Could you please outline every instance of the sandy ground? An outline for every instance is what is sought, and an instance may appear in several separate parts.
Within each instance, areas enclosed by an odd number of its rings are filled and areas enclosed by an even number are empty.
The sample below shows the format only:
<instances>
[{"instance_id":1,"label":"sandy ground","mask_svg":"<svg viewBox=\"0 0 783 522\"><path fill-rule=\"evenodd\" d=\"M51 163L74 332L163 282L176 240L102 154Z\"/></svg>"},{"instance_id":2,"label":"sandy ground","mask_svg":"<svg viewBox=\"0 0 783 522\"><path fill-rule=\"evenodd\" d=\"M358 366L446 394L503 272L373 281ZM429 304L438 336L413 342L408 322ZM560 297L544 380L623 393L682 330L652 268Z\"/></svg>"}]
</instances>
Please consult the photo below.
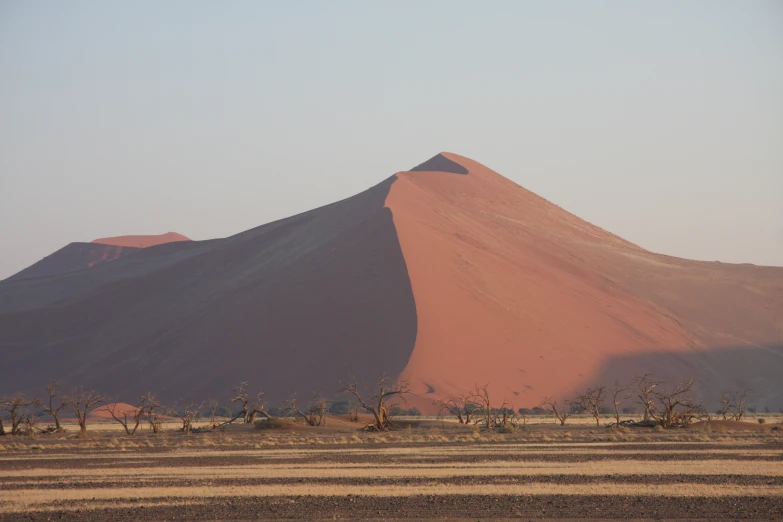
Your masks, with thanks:
<instances>
[{"instance_id":1,"label":"sandy ground","mask_svg":"<svg viewBox=\"0 0 783 522\"><path fill-rule=\"evenodd\" d=\"M634 520L660 519L717 520L744 519L769 520L783 512L783 432L738 429L710 430L615 430L576 425L559 429L540 423L508 434L488 433L446 422L441 428L411 427L388 433L366 433L336 418L328 430L297 425L278 430L263 430L248 426L231 426L229 430L183 435L169 422L160 435L144 431L133 437L121 435L115 424L95 423L85 439L72 432L33 438L0 437L0 520L149 520L296 519L321 520L463 519Z\"/></svg>"}]
</instances>

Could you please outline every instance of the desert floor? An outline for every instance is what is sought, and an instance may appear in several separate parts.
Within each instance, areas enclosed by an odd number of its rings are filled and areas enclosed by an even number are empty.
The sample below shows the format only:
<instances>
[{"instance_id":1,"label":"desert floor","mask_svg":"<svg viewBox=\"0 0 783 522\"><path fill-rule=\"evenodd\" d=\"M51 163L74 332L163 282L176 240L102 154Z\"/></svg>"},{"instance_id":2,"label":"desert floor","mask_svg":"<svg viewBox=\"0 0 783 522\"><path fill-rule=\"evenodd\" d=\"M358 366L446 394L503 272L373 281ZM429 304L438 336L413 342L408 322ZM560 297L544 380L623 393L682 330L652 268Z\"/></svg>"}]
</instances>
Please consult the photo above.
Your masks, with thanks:
<instances>
[{"instance_id":1,"label":"desert floor","mask_svg":"<svg viewBox=\"0 0 783 522\"><path fill-rule=\"evenodd\" d=\"M118 424L92 423L85 438L71 425L66 433L25 437L0 437L0 520L150 520L323 519L396 520L576 519L757 520L783 519L783 433L780 418L770 417L766 423L715 423L677 430L596 428L583 418L561 428L544 418L512 433L487 433L453 423L430 420L412 420L397 432L367 433L345 419L330 418L326 429L292 425L273 430L233 425L224 430L184 435L171 422L162 433L152 434L146 427L131 437L124 434Z\"/></svg>"}]
</instances>

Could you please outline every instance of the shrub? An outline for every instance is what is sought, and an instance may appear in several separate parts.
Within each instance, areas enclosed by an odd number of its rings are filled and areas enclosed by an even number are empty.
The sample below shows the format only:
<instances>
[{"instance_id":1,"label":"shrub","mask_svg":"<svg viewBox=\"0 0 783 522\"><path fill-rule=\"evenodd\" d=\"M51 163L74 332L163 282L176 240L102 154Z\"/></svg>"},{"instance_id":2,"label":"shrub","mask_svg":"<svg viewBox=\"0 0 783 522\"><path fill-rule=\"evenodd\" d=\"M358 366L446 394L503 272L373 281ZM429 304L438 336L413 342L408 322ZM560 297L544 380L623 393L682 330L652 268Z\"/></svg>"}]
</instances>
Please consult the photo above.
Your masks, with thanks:
<instances>
[{"instance_id":1,"label":"shrub","mask_svg":"<svg viewBox=\"0 0 783 522\"><path fill-rule=\"evenodd\" d=\"M762 417L761 417L757 419L759 424L764 424L766 421L766 419Z\"/></svg>"},{"instance_id":2,"label":"shrub","mask_svg":"<svg viewBox=\"0 0 783 522\"><path fill-rule=\"evenodd\" d=\"M344 401L336 401L332 403L328 411L333 414L346 414L350 413L350 402L342 400Z\"/></svg>"},{"instance_id":3,"label":"shrub","mask_svg":"<svg viewBox=\"0 0 783 522\"><path fill-rule=\"evenodd\" d=\"M256 429L284 429L292 425L293 421L289 419L284 419L276 417L270 418L263 418L254 420L254 425Z\"/></svg>"}]
</instances>

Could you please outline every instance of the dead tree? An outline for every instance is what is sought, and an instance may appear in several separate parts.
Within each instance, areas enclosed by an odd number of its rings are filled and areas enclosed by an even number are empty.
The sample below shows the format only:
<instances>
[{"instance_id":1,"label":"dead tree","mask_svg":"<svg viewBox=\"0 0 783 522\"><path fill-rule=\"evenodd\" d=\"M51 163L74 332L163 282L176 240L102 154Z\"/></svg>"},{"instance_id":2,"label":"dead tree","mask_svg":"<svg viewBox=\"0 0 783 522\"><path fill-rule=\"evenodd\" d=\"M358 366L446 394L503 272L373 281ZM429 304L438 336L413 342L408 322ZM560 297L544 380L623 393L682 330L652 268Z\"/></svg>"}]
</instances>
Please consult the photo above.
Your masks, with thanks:
<instances>
[{"instance_id":1,"label":"dead tree","mask_svg":"<svg viewBox=\"0 0 783 522\"><path fill-rule=\"evenodd\" d=\"M692 422L692 420L701 414L702 408L693 402L690 396L691 391L695 380L691 377L680 382L670 391L659 389L652 393L658 404L656 408L651 409L651 415L653 419L665 428L677 427L684 426Z\"/></svg>"},{"instance_id":2,"label":"dead tree","mask_svg":"<svg viewBox=\"0 0 783 522\"><path fill-rule=\"evenodd\" d=\"M146 411L146 406L143 397L138 397L136 406L129 407L116 401L113 403L105 405L101 409L108 411L114 420L122 425L127 435L134 435L138 428Z\"/></svg>"},{"instance_id":3,"label":"dead tree","mask_svg":"<svg viewBox=\"0 0 783 522\"><path fill-rule=\"evenodd\" d=\"M55 424L53 432L61 432L62 428L60 422L59 415L62 410L66 408L67 404L61 400L57 401L59 403L55 405L55 400L58 399L57 389L61 386L55 380L49 385L47 386L48 400L46 401L37 398L34 402L35 406L40 407L51 416Z\"/></svg>"},{"instance_id":4,"label":"dead tree","mask_svg":"<svg viewBox=\"0 0 783 522\"><path fill-rule=\"evenodd\" d=\"M11 435L20 435L22 426L29 414L25 409L33 403L21 394L18 394L10 397L4 397L0 399L0 411L7 412L11 425ZM0 434L5 434L4 428ZM2 424L0 424L0 429L2 429Z\"/></svg>"},{"instance_id":5,"label":"dead tree","mask_svg":"<svg viewBox=\"0 0 783 522\"><path fill-rule=\"evenodd\" d=\"M574 403L570 400L567 399L563 401L562 405L555 399L551 397L547 397L542 401L541 406L548 406L551 410L556 418L560 423L561 426L565 425L567 419L571 416Z\"/></svg>"},{"instance_id":6,"label":"dead tree","mask_svg":"<svg viewBox=\"0 0 783 522\"><path fill-rule=\"evenodd\" d=\"M726 420L727 414L730 414L732 420L741 421L745 413L745 405L749 398L754 394L754 390L750 389L739 390L735 389L731 389L721 393L721 414L723 415L723 419Z\"/></svg>"},{"instance_id":7,"label":"dead tree","mask_svg":"<svg viewBox=\"0 0 783 522\"><path fill-rule=\"evenodd\" d=\"M255 403L251 405L249 395L246 390L248 385L247 382L243 382L235 388L235 395L231 400L232 403L240 403L242 408L228 423L233 422L241 417L245 423L253 423L257 415L261 414L265 417L270 418L265 409L265 404L263 400L263 392L258 393Z\"/></svg>"},{"instance_id":8,"label":"dead tree","mask_svg":"<svg viewBox=\"0 0 783 522\"><path fill-rule=\"evenodd\" d=\"M632 381L632 385L637 388L639 401L644 408L644 420L646 421L652 417L652 411L655 407L654 396L654 389L663 382L660 380L653 379L649 374L646 374L641 377L637 377Z\"/></svg>"},{"instance_id":9,"label":"dead tree","mask_svg":"<svg viewBox=\"0 0 783 522\"><path fill-rule=\"evenodd\" d=\"M620 413L619 404L626 400L631 396L630 392L627 387L621 386L619 379L615 381L613 392L613 400L614 414L616 425L620 426Z\"/></svg>"},{"instance_id":10,"label":"dead tree","mask_svg":"<svg viewBox=\"0 0 783 522\"><path fill-rule=\"evenodd\" d=\"M147 392L139 398L140 404L143 404L144 414L146 414L146 419L153 433L155 434L159 433L162 425L161 412L163 412L165 408L163 404L158 400L154 396L151 392Z\"/></svg>"},{"instance_id":11,"label":"dead tree","mask_svg":"<svg viewBox=\"0 0 783 522\"><path fill-rule=\"evenodd\" d=\"M438 415L439 417L445 414L451 414L456 416L459 423L467 425L472 423L474 414L479 410L479 406L474 402L472 392L462 394L458 397L451 397L434 401L434 405L439 406Z\"/></svg>"},{"instance_id":12,"label":"dead tree","mask_svg":"<svg viewBox=\"0 0 783 522\"><path fill-rule=\"evenodd\" d=\"M720 402L721 406L717 413L722 416L722 420L726 420L732 409L732 400L729 391L722 391L720 395Z\"/></svg>"},{"instance_id":13,"label":"dead tree","mask_svg":"<svg viewBox=\"0 0 783 522\"><path fill-rule=\"evenodd\" d=\"M210 427L215 428L219 424L217 421L217 414L220 404L217 400L209 398L206 404L210 414Z\"/></svg>"},{"instance_id":14,"label":"dead tree","mask_svg":"<svg viewBox=\"0 0 783 522\"><path fill-rule=\"evenodd\" d=\"M481 387L477 386L468 396L468 401L478 406L473 412L474 417L481 417L484 427L488 430L514 428L518 426L516 419L516 414L512 411L509 413L508 403L504 400L498 405L493 406L489 390L487 384Z\"/></svg>"},{"instance_id":15,"label":"dead tree","mask_svg":"<svg viewBox=\"0 0 783 522\"><path fill-rule=\"evenodd\" d=\"M288 401L284 410L287 414L302 417L307 424L311 426L319 426L326 424L325 420L331 401L321 395L315 393L307 406L306 411L299 410L296 394L292 395Z\"/></svg>"},{"instance_id":16,"label":"dead tree","mask_svg":"<svg viewBox=\"0 0 783 522\"><path fill-rule=\"evenodd\" d=\"M85 433L87 428L87 416L90 409L105 402L105 398L96 391L88 391L81 388L74 389L70 395L64 397L63 400L68 406L76 417L79 425L81 433Z\"/></svg>"},{"instance_id":17,"label":"dead tree","mask_svg":"<svg viewBox=\"0 0 783 522\"><path fill-rule=\"evenodd\" d=\"M596 422L596 426L600 426L600 410L603 405L606 394L606 390L604 386L600 386L595 388L590 388L581 394L578 395L575 402L582 410L586 411L592 415Z\"/></svg>"},{"instance_id":18,"label":"dead tree","mask_svg":"<svg viewBox=\"0 0 783 522\"><path fill-rule=\"evenodd\" d=\"M194 424L199 417L204 404L203 402L197 405L196 405L195 401L188 401L184 399L180 399L180 406L181 410L171 409L170 412L178 417L183 423L181 430L188 435L191 433Z\"/></svg>"},{"instance_id":19,"label":"dead tree","mask_svg":"<svg viewBox=\"0 0 783 522\"><path fill-rule=\"evenodd\" d=\"M355 396L361 407L373 414L374 418L374 423L367 426L366 429L376 431L384 431L396 427L391 420L391 416L390 409L387 403L391 398L399 398L405 403L405 394L409 393L409 387L407 381L402 381L396 382L386 376L382 376L377 383L377 391L366 402L361 394L355 375L351 377L345 386L337 391Z\"/></svg>"}]
</instances>

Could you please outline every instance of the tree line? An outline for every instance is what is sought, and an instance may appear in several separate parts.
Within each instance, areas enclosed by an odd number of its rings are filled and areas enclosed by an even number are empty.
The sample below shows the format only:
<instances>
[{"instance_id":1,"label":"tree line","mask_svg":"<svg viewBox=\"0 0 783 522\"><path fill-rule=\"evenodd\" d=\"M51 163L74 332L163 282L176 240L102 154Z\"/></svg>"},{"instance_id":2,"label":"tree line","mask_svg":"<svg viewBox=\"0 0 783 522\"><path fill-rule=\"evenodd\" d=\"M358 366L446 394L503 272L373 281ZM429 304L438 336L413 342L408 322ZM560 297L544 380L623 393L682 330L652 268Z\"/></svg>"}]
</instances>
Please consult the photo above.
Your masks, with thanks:
<instances>
[{"instance_id":1,"label":"tree line","mask_svg":"<svg viewBox=\"0 0 783 522\"><path fill-rule=\"evenodd\" d=\"M528 414L550 414L563 426L572 415L587 414L593 417L597 427L601 422L601 415L611 414L615 421L608 426L661 426L665 428L681 427L698 420L712 420L713 416L704 406L693 399L694 378L687 378L668 388L662 379L646 374L624 384L617 380L612 388L601 386L590 387L569 398L561 399L550 396L544 398L539 405L532 409L521 408L515 411L509 407L505 399L493 407L488 385L482 386L475 385L473 389L458 396L437 400L435 404L439 407L439 414L455 415L458 422L464 424L480 424L486 429L507 429L525 425ZM720 393L720 409L715 412L718 419L741 421L748 409L747 403L754 393L751 389L738 390L730 389ZM621 416L635 412L635 408L624 406L631 400L642 407L643 416L641 420L630 419L622 420Z\"/></svg>"},{"instance_id":2,"label":"tree line","mask_svg":"<svg viewBox=\"0 0 783 522\"><path fill-rule=\"evenodd\" d=\"M421 413L415 408L407 409L406 396L411 393L408 383L382 376L368 393L360 387L355 376L351 376L336 392L351 399L337 401L315 392L309 400L303 401L294 394L280 407L267 408L263 392L252 395L247 382L242 382L232 389L227 405L213 399L200 402L182 398L172 405L165 405L150 392L141 395L128 407L95 391L77 387L67 394L60 394L60 386L56 381L47 386L45 398L29 398L21 394L0 398L0 434L29 435L63 431L62 422L64 414L70 413L83 433L87 431L88 413L99 407L120 424L127 435L134 435L145 423L153 433L158 433L165 419L178 419L184 432L219 429L236 422L251 424L257 420L275 417L296 417L311 426L325 426L328 414L349 414L352 421L359 422L359 411L371 415L372 421L364 426L367 431L382 431L395 428L394 416ZM596 426L600 426L601 415L611 414L615 421L608 426L660 426L667 428L684 426L696 420L710 420L712 415L692 398L694 379L689 377L668 388L662 380L646 374L623 385L618 379L611 389L604 386L590 387L570 398L560 399L546 397L533 409L522 408L514 411L505 399L499 402L492 400L488 385L478 386L457 396L439 399L434 402L439 417L454 416L459 424L474 425L489 430L509 431L526 425L528 414L550 414L563 426L572 415L587 414L594 418ZM723 420L742 420L754 391L730 389L721 393L719 399L721 405L715 414ZM636 410L627 406L630 400L644 411L642 420L620 418ZM39 425L39 416L51 419L44 428ZM200 419L208 419L205 426L196 429L195 423ZM7 432L3 417L10 423Z\"/></svg>"},{"instance_id":3,"label":"tree line","mask_svg":"<svg viewBox=\"0 0 783 522\"><path fill-rule=\"evenodd\" d=\"M164 420L177 419L182 423L181 432L190 433L196 430L195 423L200 419L208 417L205 430L219 429L236 422L252 425L258 418L270 419L274 416L300 418L310 426L325 426L327 413L349 413L353 421L359 422L359 410L371 414L374 420L365 427L369 430L381 431L396 427L393 416L415 412L401 407L401 403L389 404L390 399L397 398L405 405L404 396L410 392L407 383L403 381L398 382L384 376L379 379L373 391L366 393L361 390L356 378L352 376L337 392L353 398L349 401L335 401L315 392L308 401L300 401L295 393L280 407L267 409L262 390L254 395L250 393L248 383L243 381L233 389L227 406L214 399L199 402L183 398L171 405L166 405L149 392L139 395L133 404L125 405L93 390L75 388L68 394L60 394L60 384L55 381L46 387L47 396L43 398L30 398L22 394L0 398L0 435L30 435L63 431L62 420L69 413L78 425L81 433L87 432L88 413L99 409L108 413L114 421L121 424L126 434L134 435L141 426L147 424L153 433L158 433ZM39 418L44 416L50 418L50 423L41 428ZM7 431L4 418L10 423Z\"/></svg>"}]
</instances>

